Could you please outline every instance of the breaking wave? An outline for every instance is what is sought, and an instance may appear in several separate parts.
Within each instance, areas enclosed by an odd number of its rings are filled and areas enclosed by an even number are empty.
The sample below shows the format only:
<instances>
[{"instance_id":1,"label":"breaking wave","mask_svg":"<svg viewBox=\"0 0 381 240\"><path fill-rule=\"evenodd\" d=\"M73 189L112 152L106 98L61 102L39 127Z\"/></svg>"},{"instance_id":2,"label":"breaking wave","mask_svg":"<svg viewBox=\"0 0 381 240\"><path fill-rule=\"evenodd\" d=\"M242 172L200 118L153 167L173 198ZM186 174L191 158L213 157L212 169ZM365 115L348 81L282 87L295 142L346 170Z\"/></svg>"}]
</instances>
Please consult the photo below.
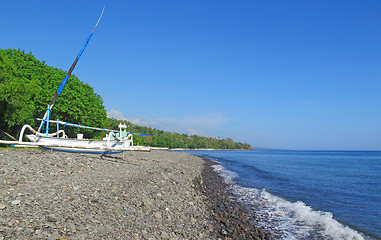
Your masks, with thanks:
<instances>
[{"instance_id":1,"label":"breaking wave","mask_svg":"<svg viewBox=\"0 0 381 240\"><path fill-rule=\"evenodd\" d=\"M327 239L360 240L369 239L353 229L335 220L332 213L319 211L312 208L301 201L291 202L267 192L265 189L260 190L255 188L242 187L236 184L234 179L238 177L237 173L225 169L221 164L214 165L214 170L224 177L226 183L230 185L233 192L239 200L247 204L254 214L256 214L259 221L259 226L269 230L278 238L290 240L295 239Z\"/></svg>"}]
</instances>

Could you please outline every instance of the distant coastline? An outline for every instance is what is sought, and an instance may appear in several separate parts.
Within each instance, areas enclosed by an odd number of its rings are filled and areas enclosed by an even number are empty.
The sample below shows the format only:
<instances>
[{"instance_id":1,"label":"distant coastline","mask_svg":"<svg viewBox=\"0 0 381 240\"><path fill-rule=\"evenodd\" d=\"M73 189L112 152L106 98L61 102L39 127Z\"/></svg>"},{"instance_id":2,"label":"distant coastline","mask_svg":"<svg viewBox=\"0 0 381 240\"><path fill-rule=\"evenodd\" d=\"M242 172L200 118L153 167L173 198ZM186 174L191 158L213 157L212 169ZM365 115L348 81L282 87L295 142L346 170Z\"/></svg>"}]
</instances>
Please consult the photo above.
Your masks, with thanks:
<instances>
[{"instance_id":1,"label":"distant coastline","mask_svg":"<svg viewBox=\"0 0 381 240\"><path fill-rule=\"evenodd\" d=\"M187 148L172 148L174 149L169 149L167 150L176 151L237 151L248 150L252 151L256 149L221 149L205 148L197 148L193 149Z\"/></svg>"}]
</instances>

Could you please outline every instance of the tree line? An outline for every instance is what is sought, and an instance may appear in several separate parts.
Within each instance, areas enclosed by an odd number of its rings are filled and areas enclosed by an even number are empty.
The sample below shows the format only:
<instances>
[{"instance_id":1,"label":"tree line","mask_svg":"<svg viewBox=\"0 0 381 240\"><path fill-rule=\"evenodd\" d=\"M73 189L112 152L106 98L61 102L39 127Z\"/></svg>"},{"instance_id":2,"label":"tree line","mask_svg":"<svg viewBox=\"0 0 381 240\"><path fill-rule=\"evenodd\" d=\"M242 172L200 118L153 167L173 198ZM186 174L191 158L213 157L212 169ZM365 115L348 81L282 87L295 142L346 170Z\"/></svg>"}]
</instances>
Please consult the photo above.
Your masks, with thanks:
<instances>
[{"instance_id":1,"label":"tree line","mask_svg":"<svg viewBox=\"0 0 381 240\"><path fill-rule=\"evenodd\" d=\"M36 129L41 122L37 119L43 116L57 89L67 72L47 65L44 61L39 61L30 53L26 53L22 50L10 49L0 49L0 133L1 139L8 139L8 135L2 134L5 132L17 138L19 132L24 124L28 124ZM121 122L125 123L129 126L128 131L132 132L147 133L152 135L144 136L134 135L135 144L147 145L155 147L186 148L243 149L251 149L250 144L234 142L231 138L223 139L167 132L160 130L142 126L135 125L131 123L114 119L107 118L107 114L101 96L97 94L91 86L79 80L75 75L71 75L64 89L55 104L50 119L54 120L58 119L64 121L84 125L104 128L109 127L113 129L118 129L117 125ZM65 131L69 137L73 137L79 132L83 133L85 138L93 138L98 139L103 137L106 133L84 129L79 129L66 126Z\"/></svg>"},{"instance_id":2,"label":"tree line","mask_svg":"<svg viewBox=\"0 0 381 240\"><path fill-rule=\"evenodd\" d=\"M119 123L126 124L129 132L138 133L133 136L135 145L136 144L147 146L158 147L178 148L193 149L204 149L208 148L215 149L252 149L251 145L247 143L234 142L231 138L219 139L221 138L207 137L201 136L176 133L160 130L154 128L136 125L124 120L118 120L113 118L109 118L109 127L113 129L118 129ZM139 133L150 134L149 136L140 136Z\"/></svg>"}]
</instances>

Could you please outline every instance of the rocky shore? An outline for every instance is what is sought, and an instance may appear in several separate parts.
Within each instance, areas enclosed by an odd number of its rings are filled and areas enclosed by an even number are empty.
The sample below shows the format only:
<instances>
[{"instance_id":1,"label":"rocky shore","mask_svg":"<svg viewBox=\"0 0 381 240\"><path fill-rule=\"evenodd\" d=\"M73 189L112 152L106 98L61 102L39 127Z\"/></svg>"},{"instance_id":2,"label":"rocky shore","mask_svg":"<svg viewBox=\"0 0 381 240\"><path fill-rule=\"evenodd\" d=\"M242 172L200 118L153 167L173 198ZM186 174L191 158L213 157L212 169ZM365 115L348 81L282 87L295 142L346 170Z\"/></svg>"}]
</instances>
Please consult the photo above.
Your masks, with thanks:
<instances>
[{"instance_id":1,"label":"rocky shore","mask_svg":"<svg viewBox=\"0 0 381 240\"><path fill-rule=\"evenodd\" d=\"M158 151L144 152L128 152L123 155L104 156L46 151L38 149L14 150L13 149L0 150L0 239L148 239L271 239L271 235L255 227L255 217L246 211L245 207L230 199L231 194L223 184L222 180L212 169L213 162L181 152Z\"/></svg>"},{"instance_id":2,"label":"rocky shore","mask_svg":"<svg viewBox=\"0 0 381 240\"><path fill-rule=\"evenodd\" d=\"M216 163L204 157L204 166L201 178L199 178L200 184L196 184L199 190L206 198L208 208L213 220L215 232L219 239L258 239L256 240L265 239L270 240L275 239L273 234L266 231L262 228L258 228L256 223L257 223L256 213L248 210L249 208L242 203L236 200L238 198L231 191L229 186L224 183L224 179L213 170L213 167Z\"/></svg>"}]
</instances>

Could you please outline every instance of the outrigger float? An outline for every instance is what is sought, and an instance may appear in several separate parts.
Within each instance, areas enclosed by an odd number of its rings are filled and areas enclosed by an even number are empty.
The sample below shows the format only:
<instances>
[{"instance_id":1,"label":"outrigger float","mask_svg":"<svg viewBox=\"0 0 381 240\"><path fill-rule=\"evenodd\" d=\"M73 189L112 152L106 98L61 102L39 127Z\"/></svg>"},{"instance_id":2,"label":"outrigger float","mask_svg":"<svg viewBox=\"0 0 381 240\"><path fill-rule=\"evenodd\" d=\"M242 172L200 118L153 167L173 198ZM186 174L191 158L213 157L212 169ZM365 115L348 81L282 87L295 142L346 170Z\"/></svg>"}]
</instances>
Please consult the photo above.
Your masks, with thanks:
<instances>
[{"instance_id":1,"label":"outrigger float","mask_svg":"<svg viewBox=\"0 0 381 240\"><path fill-rule=\"evenodd\" d=\"M21 130L18 141L12 141L0 140L0 144L10 144L14 146L21 146L23 147L34 146L52 150L87 153L106 154L121 153L124 151L150 151L150 147L138 146L133 146L133 135L134 133L126 131L126 124L119 124L119 131L110 129L91 127L67 122L50 120L50 116L51 110L62 91L72 72L89 42L104 12L104 8L93 30L76 58L58 89L50 105L48 105L44 117L40 119L41 123L37 131L33 129L30 125L24 125ZM109 132L103 140L85 139L83 138L83 134L77 134L77 139L68 138L63 129L60 130L59 125L75 127L79 128L96 130ZM57 131L53 133L49 133L49 123L53 124L57 124ZM27 129L33 133L33 134L24 135L32 142L23 142L24 133ZM44 126L45 125L45 132L41 132ZM142 136L151 135L149 134L139 134Z\"/></svg>"}]
</instances>

